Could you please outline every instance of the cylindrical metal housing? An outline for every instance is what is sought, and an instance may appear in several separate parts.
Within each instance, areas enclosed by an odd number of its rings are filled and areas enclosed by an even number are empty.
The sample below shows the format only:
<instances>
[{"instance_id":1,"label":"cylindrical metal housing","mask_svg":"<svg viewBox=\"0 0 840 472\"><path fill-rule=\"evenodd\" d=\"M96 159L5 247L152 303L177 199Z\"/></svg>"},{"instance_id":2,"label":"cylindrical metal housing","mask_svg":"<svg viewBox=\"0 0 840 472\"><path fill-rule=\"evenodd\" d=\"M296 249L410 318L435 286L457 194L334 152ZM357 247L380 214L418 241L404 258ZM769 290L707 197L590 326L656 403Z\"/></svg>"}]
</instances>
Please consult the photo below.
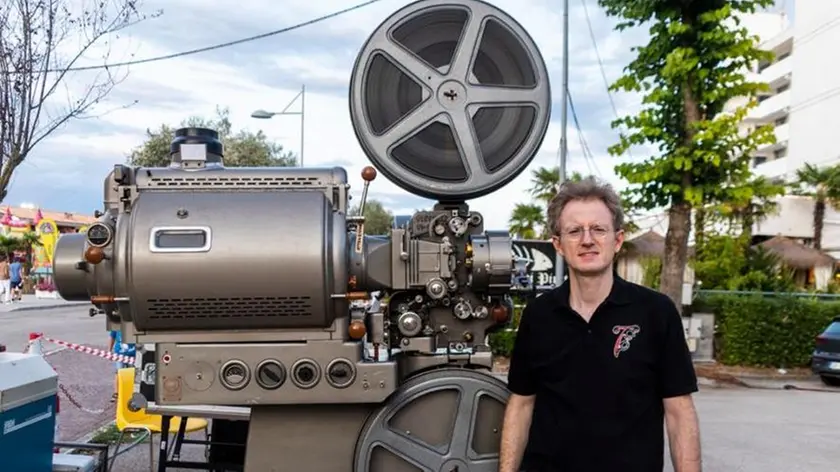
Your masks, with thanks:
<instances>
[{"instance_id":1,"label":"cylindrical metal housing","mask_svg":"<svg viewBox=\"0 0 840 472\"><path fill-rule=\"evenodd\" d=\"M472 236L471 240L473 251L472 277L471 286L473 290L484 293L499 294L507 293L510 289L513 266L513 260L511 247L512 243L508 231L487 231L483 236Z\"/></svg>"},{"instance_id":2,"label":"cylindrical metal housing","mask_svg":"<svg viewBox=\"0 0 840 472\"><path fill-rule=\"evenodd\" d=\"M69 233L61 235L56 244L53 262L54 281L58 292L64 300L73 301L89 301L94 288L93 280L88 271L93 271L93 267L82 260L86 244L86 235L82 233Z\"/></svg>"},{"instance_id":3,"label":"cylindrical metal housing","mask_svg":"<svg viewBox=\"0 0 840 472\"><path fill-rule=\"evenodd\" d=\"M304 328L330 326L336 315L336 308L342 301L330 299L333 293L343 293L346 287L337 287L335 274L347 274L345 219L341 212L334 212L325 194L319 191L264 192L256 191L194 191L185 189L177 192L143 192L133 205L126 234L132 239L127 246L127 285L133 319L137 329L147 331L176 330Z\"/></svg>"}]
</instances>

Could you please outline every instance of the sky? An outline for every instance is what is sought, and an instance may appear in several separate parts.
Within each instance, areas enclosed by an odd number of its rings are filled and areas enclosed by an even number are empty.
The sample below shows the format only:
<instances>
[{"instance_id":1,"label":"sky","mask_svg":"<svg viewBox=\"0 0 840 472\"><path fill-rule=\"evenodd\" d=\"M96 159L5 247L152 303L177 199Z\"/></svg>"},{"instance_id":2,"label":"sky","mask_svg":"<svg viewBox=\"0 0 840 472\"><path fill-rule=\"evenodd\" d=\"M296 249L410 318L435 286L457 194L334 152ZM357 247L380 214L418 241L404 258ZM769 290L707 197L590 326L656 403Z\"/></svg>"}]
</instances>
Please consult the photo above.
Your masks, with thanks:
<instances>
[{"instance_id":1,"label":"sky","mask_svg":"<svg viewBox=\"0 0 840 472\"><path fill-rule=\"evenodd\" d=\"M114 164L125 162L126 156L144 141L146 130L165 124L175 126L191 116L213 116L216 107L229 107L234 129L260 130L297 155L301 146L299 116L281 116L265 121L249 117L255 109L281 110L305 87L304 163L306 167L341 166L347 169L353 194L357 200L362 189L361 169L370 163L358 143L350 121L348 87L355 59L363 44L380 23L411 0L384 0L349 13L286 33L214 51L116 69L127 77L92 112L93 117L71 121L38 145L14 175L5 204L35 206L51 210L90 213L102 207L103 180ZM616 80L632 57L631 47L645 43L646 30L614 32L615 19L608 19L593 0L570 0L570 45L569 90L585 140L595 159L585 159L573 117L569 116L567 170L600 176L620 188L624 185L612 170L621 159L609 156L606 149L617 142L618 134L609 124L617 116L610 102L611 97L620 116L636 111L640 97L608 93L598 58L608 82ZM143 12L163 11L161 16L137 24L109 40L110 62L143 59L221 43L291 26L363 2L359 0L235 0L215 0L210 9L207 2L195 0L144 0ZM527 169L503 189L469 202L472 209L484 215L487 229L506 229L513 206L531 200L528 194L533 170L557 165L561 132L562 4L556 0L492 0L493 4L515 18L532 36L546 62L552 93L551 123L542 145ZM369 198L379 199L393 214L409 214L434 203L404 191L380 175L370 186ZM50 106L59 107L69 98L81 94L98 72L76 72L67 77L65 90L53 95ZM102 65L102 45L84 56L76 65ZM75 42L62 46L67 55L78 48ZM291 104L290 111L300 111L300 101ZM590 35L587 17L591 24L595 42ZM644 157L644 152L632 156L637 160Z\"/></svg>"}]
</instances>

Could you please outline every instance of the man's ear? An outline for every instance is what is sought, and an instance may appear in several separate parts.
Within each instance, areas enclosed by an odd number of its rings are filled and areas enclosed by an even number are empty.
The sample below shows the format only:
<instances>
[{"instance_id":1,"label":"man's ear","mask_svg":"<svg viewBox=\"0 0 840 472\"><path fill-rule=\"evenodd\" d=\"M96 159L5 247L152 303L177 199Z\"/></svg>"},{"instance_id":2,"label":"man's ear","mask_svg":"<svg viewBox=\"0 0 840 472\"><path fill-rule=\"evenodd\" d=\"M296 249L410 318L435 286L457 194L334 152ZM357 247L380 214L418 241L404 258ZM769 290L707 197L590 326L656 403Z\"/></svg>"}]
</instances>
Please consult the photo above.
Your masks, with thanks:
<instances>
[{"instance_id":1,"label":"man's ear","mask_svg":"<svg viewBox=\"0 0 840 472\"><path fill-rule=\"evenodd\" d=\"M623 245L623 244L625 240L625 235L624 230L619 230L616 234L615 252L618 253Z\"/></svg>"},{"instance_id":2,"label":"man's ear","mask_svg":"<svg viewBox=\"0 0 840 472\"><path fill-rule=\"evenodd\" d=\"M552 236L552 244L555 250L560 256L564 257L562 246L560 242L560 240L558 236Z\"/></svg>"}]
</instances>

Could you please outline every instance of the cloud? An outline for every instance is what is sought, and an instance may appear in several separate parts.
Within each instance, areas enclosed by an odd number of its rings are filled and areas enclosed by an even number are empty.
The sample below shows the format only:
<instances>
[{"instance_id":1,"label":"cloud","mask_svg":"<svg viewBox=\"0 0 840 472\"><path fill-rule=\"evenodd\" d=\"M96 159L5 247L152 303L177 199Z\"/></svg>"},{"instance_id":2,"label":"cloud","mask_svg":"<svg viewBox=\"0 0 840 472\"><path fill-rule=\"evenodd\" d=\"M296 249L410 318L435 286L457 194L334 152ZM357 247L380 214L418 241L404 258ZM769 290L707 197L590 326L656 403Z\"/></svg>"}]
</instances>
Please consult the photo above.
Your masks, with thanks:
<instances>
[{"instance_id":1,"label":"cloud","mask_svg":"<svg viewBox=\"0 0 840 472\"><path fill-rule=\"evenodd\" d=\"M259 129L297 154L300 150L300 123L297 116L280 116L268 121L253 120L249 113L258 108L281 110L306 84L305 166L342 166L348 169L353 194L357 202L362 186L360 171L368 162L352 130L347 97L349 77L358 51L379 23L410 0L384 0L373 5L318 24L233 47L128 68L129 76L97 108L101 118L72 122L40 144L15 176L7 203L34 202L48 209L89 212L102 205L102 181L110 169L145 139L145 130L166 123L174 126L193 115L212 116L217 106L229 106L234 128ZM285 0L281 9L267 0L219 0L210 8L198 0L145 1L147 10L164 9L161 17L139 24L111 45L112 61L153 57L237 39L293 25L352 5L349 0ZM616 118L602 77L601 64L608 81L613 82L630 59L630 47L645 39L645 31L616 33L613 29L614 20L607 20L593 2L587 6L599 54L595 52L583 8L573 1L570 16L570 90L579 122L594 159L585 159L573 117L568 117L568 172L595 173L619 185L612 168L619 160L608 155L607 148L619 139L609 122ZM538 44L549 71L554 104L551 123L541 149L527 170L502 190L471 202L472 209L484 213L488 229L504 229L514 204L527 200L532 170L556 165L560 139L562 52L562 11L555 0L500 0L493 2L520 22ZM381 177L371 185L370 197L379 199L396 214L431 205L428 200L412 196ZM634 110L639 99L619 94L612 96L619 114ZM79 95L94 73L80 72L70 82L70 92ZM83 66L101 64L98 49L85 57Z\"/></svg>"}]
</instances>

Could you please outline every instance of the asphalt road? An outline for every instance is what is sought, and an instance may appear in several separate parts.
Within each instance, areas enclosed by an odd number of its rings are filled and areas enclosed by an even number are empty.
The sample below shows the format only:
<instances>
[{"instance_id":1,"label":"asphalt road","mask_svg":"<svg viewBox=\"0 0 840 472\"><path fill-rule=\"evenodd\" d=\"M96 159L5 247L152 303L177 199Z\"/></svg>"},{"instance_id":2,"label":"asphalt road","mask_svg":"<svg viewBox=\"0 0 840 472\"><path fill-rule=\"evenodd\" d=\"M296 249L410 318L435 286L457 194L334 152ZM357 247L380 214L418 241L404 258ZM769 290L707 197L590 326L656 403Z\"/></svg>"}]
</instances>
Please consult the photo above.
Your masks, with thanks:
<instances>
[{"instance_id":1,"label":"asphalt road","mask_svg":"<svg viewBox=\"0 0 840 472\"><path fill-rule=\"evenodd\" d=\"M706 387L695 396L700 417L705 472L820 472L840 469L840 397L840 388L836 393L755 389ZM59 373L61 382L87 412L75 406L62 394L61 437L66 440L75 440L113 418L113 406L109 401L113 388L113 367L110 361L68 350L49 354L48 360ZM22 351L30 331L40 331L55 338L88 345L105 347L108 339L102 317L90 318L84 308L76 307L50 310L0 313L0 343L7 345L10 351ZM115 471L141 470L148 465L148 449L139 447L117 460ZM198 451L190 451L189 455L199 455ZM47 345L48 350L56 347Z\"/></svg>"}]
</instances>

